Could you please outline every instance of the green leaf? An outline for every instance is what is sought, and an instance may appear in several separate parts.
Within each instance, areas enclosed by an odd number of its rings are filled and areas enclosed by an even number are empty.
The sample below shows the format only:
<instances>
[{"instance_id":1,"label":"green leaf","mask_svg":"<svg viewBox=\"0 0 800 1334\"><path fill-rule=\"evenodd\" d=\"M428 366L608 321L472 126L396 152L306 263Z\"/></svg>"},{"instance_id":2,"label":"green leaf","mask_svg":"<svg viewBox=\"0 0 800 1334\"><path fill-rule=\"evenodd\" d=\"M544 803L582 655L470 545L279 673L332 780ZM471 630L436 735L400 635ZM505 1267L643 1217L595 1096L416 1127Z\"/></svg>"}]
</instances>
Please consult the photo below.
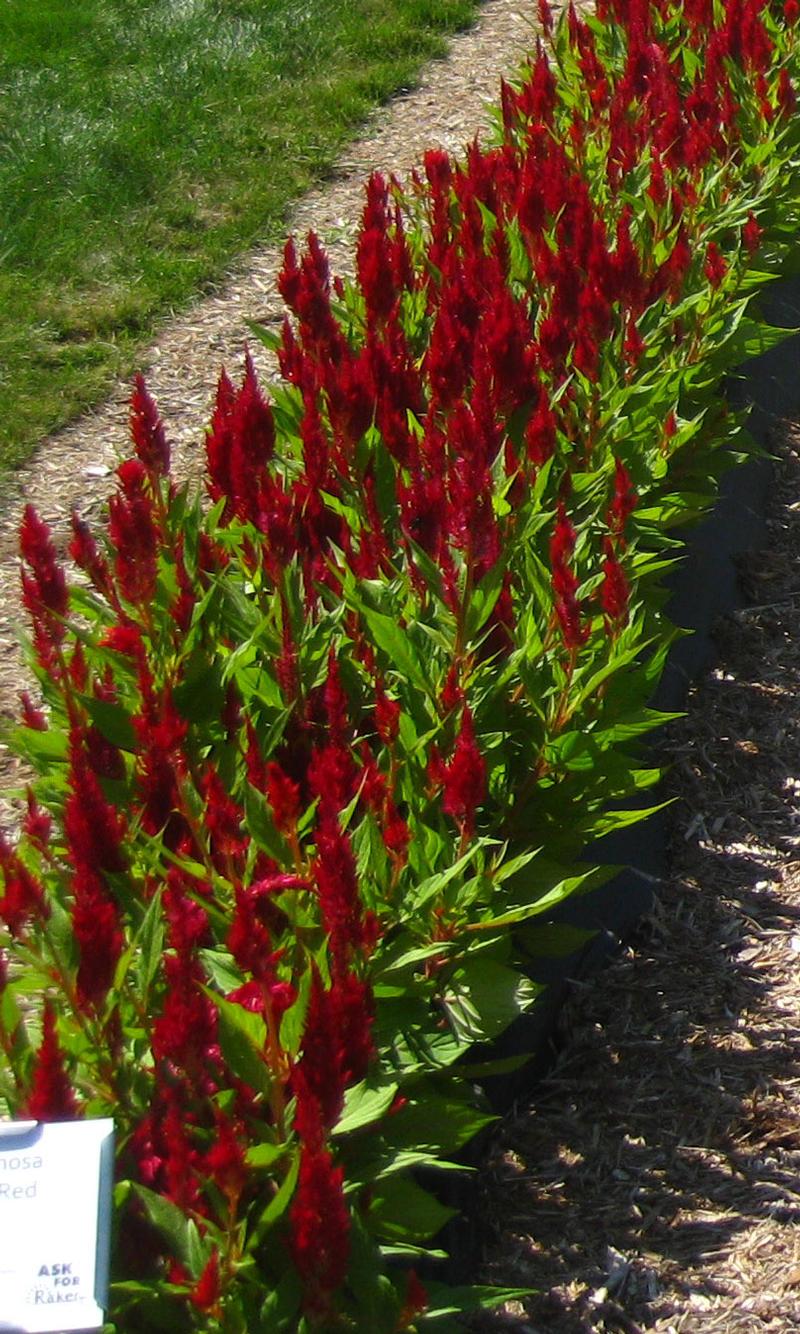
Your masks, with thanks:
<instances>
[{"instance_id":1,"label":"green leaf","mask_svg":"<svg viewBox=\"0 0 800 1334\"><path fill-rule=\"evenodd\" d=\"M372 1124L385 1115L394 1100L398 1087L397 1082L375 1083L369 1080L365 1080L347 1089L343 1111L332 1132L335 1137L351 1133Z\"/></svg>"},{"instance_id":2,"label":"green leaf","mask_svg":"<svg viewBox=\"0 0 800 1334\"><path fill-rule=\"evenodd\" d=\"M264 1054L267 1041L266 1024L260 1014L254 1013L235 1003L227 1001L208 988L202 989L217 1008L219 1019L219 1037L222 1053L233 1073L257 1090L268 1094L271 1087L271 1078Z\"/></svg>"},{"instance_id":3,"label":"green leaf","mask_svg":"<svg viewBox=\"0 0 800 1334\"><path fill-rule=\"evenodd\" d=\"M463 1096L445 1095L437 1091L430 1080L423 1080L415 1089L415 1096L394 1114L383 1132L392 1145L409 1147L441 1156L455 1152L484 1128L498 1119L494 1114L476 1107L466 1092Z\"/></svg>"},{"instance_id":4,"label":"green leaf","mask_svg":"<svg viewBox=\"0 0 800 1334\"><path fill-rule=\"evenodd\" d=\"M451 1287L432 1280L425 1283L430 1301L424 1317L424 1323L432 1323L446 1317L481 1309L488 1309L513 1301L521 1301L533 1295L538 1290L531 1288L500 1288L477 1285Z\"/></svg>"},{"instance_id":5,"label":"green leaf","mask_svg":"<svg viewBox=\"0 0 800 1334\"><path fill-rule=\"evenodd\" d=\"M263 1211L257 1220L248 1239L246 1249L250 1251L258 1247L271 1227L282 1217L289 1205L293 1196L299 1172L299 1155L292 1162L286 1176L272 1199Z\"/></svg>"},{"instance_id":6,"label":"green leaf","mask_svg":"<svg viewBox=\"0 0 800 1334\"><path fill-rule=\"evenodd\" d=\"M423 880L409 897L409 908L415 913L432 899L436 898L447 885L460 874L470 863L474 861L485 848L494 844L496 840L480 838L473 843L467 852L445 870Z\"/></svg>"},{"instance_id":7,"label":"green leaf","mask_svg":"<svg viewBox=\"0 0 800 1334\"><path fill-rule=\"evenodd\" d=\"M389 616L372 608L353 591L346 587L345 594L347 599L362 616L375 643L390 659L391 669L412 682L426 695L431 693L431 686L423 667L421 658L412 644L407 631Z\"/></svg>"},{"instance_id":8,"label":"green leaf","mask_svg":"<svg viewBox=\"0 0 800 1334\"><path fill-rule=\"evenodd\" d=\"M138 933L137 943L139 951L139 990L142 1003L146 1004L150 987L161 962L164 948L164 925L161 901L162 893L160 887L155 893L149 903Z\"/></svg>"},{"instance_id":9,"label":"green leaf","mask_svg":"<svg viewBox=\"0 0 800 1334\"><path fill-rule=\"evenodd\" d=\"M297 1000L284 1012L280 1026L280 1043L282 1047L288 1054L295 1056L299 1051L305 1027L306 1018L312 987L312 974L309 967L301 977L299 982Z\"/></svg>"},{"instance_id":10,"label":"green leaf","mask_svg":"<svg viewBox=\"0 0 800 1334\"><path fill-rule=\"evenodd\" d=\"M283 1144L275 1144L266 1142L250 1146L245 1155L245 1160L248 1166L258 1169L270 1167L287 1153L287 1146Z\"/></svg>"},{"instance_id":11,"label":"green leaf","mask_svg":"<svg viewBox=\"0 0 800 1334\"><path fill-rule=\"evenodd\" d=\"M150 1220L169 1244L175 1257L191 1271L193 1244L190 1234L190 1220L177 1205L165 1197L133 1181L131 1185L132 1190L142 1202Z\"/></svg>"},{"instance_id":12,"label":"green leaf","mask_svg":"<svg viewBox=\"0 0 800 1334\"><path fill-rule=\"evenodd\" d=\"M367 1218L370 1231L387 1240L396 1242L423 1241L435 1235L456 1214L456 1210L442 1204L410 1178L400 1177L389 1177L377 1184Z\"/></svg>"},{"instance_id":13,"label":"green leaf","mask_svg":"<svg viewBox=\"0 0 800 1334\"><path fill-rule=\"evenodd\" d=\"M81 702L95 725L106 739L121 750L132 753L136 751L138 742L130 713L120 704L90 696L81 696Z\"/></svg>"},{"instance_id":14,"label":"green leaf","mask_svg":"<svg viewBox=\"0 0 800 1334\"><path fill-rule=\"evenodd\" d=\"M542 988L522 974L490 958L481 956L457 968L448 980L446 991L442 994L441 1003L456 1033L466 1042L495 1038L519 1015L530 1008Z\"/></svg>"},{"instance_id":15,"label":"green leaf","mask_svg":"<svg viewBox=\"0 0 800 1334\"><path fill-rule=\"evenodd\" d=\"M800 333L800 329L776 327L760 321L749 318L742 318L734 334L725 343L725 354L727 365L732 366L762 354L779 345L787 339Z\"/></svg>"},{"instance_id":16,"label":"green leaf","mask_svg":"<svg viewBox=\"0 0 800 1334\"><path fill-rule=\"evenodd\" d=\"M244 793L245 822L249 833L260 847L281 864L285 862L287 854L286 843L276 827L264 795L247 782Z\"/></svg>"}]
</instances>

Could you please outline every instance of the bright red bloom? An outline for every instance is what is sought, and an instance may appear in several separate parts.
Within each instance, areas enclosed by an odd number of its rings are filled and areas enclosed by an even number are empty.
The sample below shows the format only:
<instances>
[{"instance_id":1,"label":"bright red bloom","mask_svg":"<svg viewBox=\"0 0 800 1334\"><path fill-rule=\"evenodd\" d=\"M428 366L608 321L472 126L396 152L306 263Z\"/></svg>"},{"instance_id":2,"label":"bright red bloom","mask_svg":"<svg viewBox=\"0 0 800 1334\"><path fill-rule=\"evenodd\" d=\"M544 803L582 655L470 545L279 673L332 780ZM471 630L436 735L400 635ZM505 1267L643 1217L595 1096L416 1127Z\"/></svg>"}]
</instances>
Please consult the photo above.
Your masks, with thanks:
<instances>
[{"instance_id":1,"label":"bright red bloom","mask_svg":"<svg viewBox=\"0 0 800 1334\"><path fill-rule=\"evenodd\" d=\"M36 1057L30 1089L23 1114L33 1120L49 1122L75 1119L79 1114L78 1105L64 1065L64 1060L58 1041L54 1008L47 1002L44 1009L42 1041Z\"/></svg>"},{"instance_id":2,"label":"bright red bloom","mask_svg":"<svg viewBox=\"0 0 800 1334\"><path fill-rule=\"evenodd\" d=\"M53 823L50 813L38 804L33 790L29 787L26 794L26 800L27 808L23 824L23 831L26 837L40 850L44 850L49 842Z\"/></svg>"},{"instance_id":3,"label":"bright red bloom","mask_svg":"<svg viewBox=\"0 0 800 1334\"><path fill-rule=\"evenodd\" d=\"M138 374L135 379L135 384L131 399L130 414L130 427L136 454L152 478L169 474L170 464L170 448L167 442L164 427L160 419L156 405L147 389L142 375Z\"/></svg>"},{"instance_id":4,"label":"bright red bloom","mask_svg":"<svg viewBox=\"0 0 800 1334\"><path fill-rule=\"evenodd\" d=\"M712 287L716 289L720 286L728 270L728 266L716 243L712 241L708 244L704 262L704 273Z\"/></svg>"},{"instance_id":5,"label":"bright red bloom","mask_svg":"<svg viewBox=\"0 0 800 1334\"><path fill-rule=\"evenodd\" d=\"M358 776L356 765L349 748L341 741L333 740L322 746L314 746L307 772L307 779L312 792L319 798L321 811L327 816L336 817L351 801L357 788Z\"/></svg>"},{"instance_id":6,"label":"bright red bloom","mask_svg":"<svg viewBox=\"0 0 800 1334\"><path fill-rule=\"evenodd\" d=\"M200 1276L189 1295L191 1303L198 1309L202 1311L210 1311L216 1304L220 1296L221 1290L218 1252L215 1247Z\"/></svg>"},{"instance_id":7,"label":"bright red bloom","mask_svg":"<svg viewBox=\"0 0 800 1334\"><path fill-rule=\"evenodd\" d=\"M381 740L387 747L393 746L398 736L401 711L401 704L387 695L381 683L376 686L376 698L374 714L376 729Z\"/></svg>"},{"instance_id":8,"label":"bright red bloom","mask_svg":"<svg viewBox=\"0 0 800 1334\"><path fill-rule=\"evenodd\" d=\"M576 538L574 527L567 517L563 502L559 501L556 525L550 545L554 607L564 643L568 649L575 650L585 643L590 631L589 626L581 626L581 608L576 596L579 582L570 565Z\"/></svg>"},{"instance_id":9,"label":"bright red bloom","mask_svg":"<svg viewBox=\"0 0 800 1334\"><path fill-rule=\"evenodd\" d=\"M290 1210L291 1246L292 1257L303 1284L305 1309L310 1314L321 1318L329 1309L332 1296L345 1280L349 1255L350 1216L344 1198L342 1169L333 1167L331 1155L325 1151L303 1148L297 1190Z\"/></svg>"},{"instance_id":10,"label":"bright red bloom","mask_svg":"<svg viewBox=\"0 0 800 1334\"><path fill-rule=\"evenodd\" d=\"M276 827L283 834L289 833L295 827L301 811L300 787L275 761L270 761L266 767L266 795L273 812Z\"/></svg>"},{"instance_id":11,"label":"bright red bloom","mask_svg":"<svg viewBox=\"0 0 800 1334\"><path fill-rule=\"evenodd\" d=\"M242 827L244 813L239 805L228 794L216 769L210 765L203 776L201 787L205 800L204 825L210 836L212 854L219 857L238 856L246 851L248 838Z\"/></svg>"},{"instance_id":12,"label":"bright red bloom","mask_svg":"<svg viewBox=\"0 0 800 1334\"><path fill-rule=\"evenodd\" d=\"M25 566L21 571L23 602L33 621L35 651L40 664L51 675L58 675L58 648L64 641L66 628L63 622L68 606L68 592L63 570L57 561L50 530L29 503L25 508L20 529L20 550Z\"/></svg>"},{"instance_id":13,"label":"bright red bloom","mask_svg":"<svg viewBox=\"0 0 800 1334\"><path fill-rule=\"evenodd\" d=\"M126 858L122 848L124 824L115 808L107 802L89 762L84 735L75 730L71 738L69 784L71 790L66 802L64 824L72 863L79 868L87 868L99 874L120 872L126 867Z\"/></svg>"},{"instance_id":14,"label":"bright red bloom","mask_svg":"<svg viewBox=\"0 0 800 1334\"><path fill-rule=\"evenodd\" d=\"M337 971L343 972L352 951L361 948L365 943L363 915L353 852L349 837L340 827L336 816L324 816L318 827L316 836L317 854L314 864L314 872L320 903L324 928L329 933L332 957Z\"/></svg>"},{"instance_id":15,"label":"bright red bloom","mask_svg":"<svg viewBox=\"0 0 800 1334\"><path fill-rule=\"evenodd\" d=\"M205 977L191 948L182 948L174 953L167 954L164 960L164 971L166 986L163 1010L153 1026L152 1049L156 1061L169 1061L171 1065L197 1078L206 1072L209 1052L216 1042L216 1010L202 990Z\"/></svg>"},{"instance_id":16,"label":"bright red bloom","mask_svg":"<svg viewBox=\"0 0 800 1334\"><path fill-rule=\"evenodd\" d=\"M23 560L30 566L37 602L35 607L29 607L33 614L41 607L59 617L66 616L68 596L64 574L56 559L55 547L49 527L40 517L32 505L26 504L20 530L20 550Z\"/></svg>"},{"instance_id":17,"label":"bright red bloom","mask_svg":"<svg viewBox=\"0 0 800 1334\"><path fill-rule=\"evenodd\" d=\"M646 344L640 333L635 317L631 314L626 322L623 349L625 360L629 366L634 367L638 364L646 350Z\"/></svg>"},{"instance_id":18,"label":"bright red bloom","mask_svg":"<svg viewBox=\"0 0 800 1334\"><path fill-rule=\"evenodd\" d=\"M26 923L32 918L45 920L49 913L43 887L36 876L30 872L0 832L0 876L3 892L0 898L0 918L6 925L13 936L19 937L23 934Z\"/></svg>"},{"instance_id":19,"label":"bright red bloom","mask_svg":"<svg viewBox=\"0 0 800 1334\"><path fill-rule=\"evenodd\" d=\"M252 357L248 351L246 355L244 380L242 386L233 403L226 424L230 453L228 464L231 497L237 514L243 519L258 523L259 517L258 494L266 466L274 453L275 429L272 412L260 389Z\"/></svg>"},{"instance_id":20,"label":"bright red bloom","mask_svg":"<svg viewBox=\"0 0 800 1334\"><path fill-rule=\"evenodd\" d=\"M742 228L742 240L745 247L750 255L754 255L759 248L763 231L751 209L745 223Z\"/></svg>"},{"instance_id":21,"label":"bright red bloom","mask_svg":"<svg viewBox=\"0 0 800 1334\"><path fill-rule=\"evenodd\" d=\"M232 504L232 486L230 466L231 456L231 424L236 391L224 368L218 380L215 407L209 432L206 437L207 487L212 500L217 501L226 497L225 517L229 517Z\"/></svg>"},{"instance_id":22,"label":"bright red bloom","mask_svg":"<svg viewBox=\"0 0 800 1334\"><path fill-rule=\"evenodd\" d=\"M539 396L539 400L528 422L525 433L525 441L528 458L535 467L541 467L553 454L556 447L556 420L543 389Z\"/></svg>"},{"instance_id":23,"label":"bright red bloom","mask_svg":"<svg viewBox=\"0 0 800 1334\"><path fill-rule=\"evenodd\" d=\"M473 720L469 707L464 704L460 729L450 762L445 766L443 778L443 811L457 820L466 834L471 835L474 830L476 812L486 796L486 765L475 739Z\"/></svg>"},{"instance_id":24,"label":"bright red bloom","mask_svg":"<svg viewBox=\"0 0 800 1334\"><path fill-rule=\"evenodd\" d=\"M624 546L624 534L628 518L633 512L636 506L638 497L629 474L621 460L616 457L615 462L614 495L607 516L607 522L613 536L620 544Z\"/></svg>"},{"instance_id":25,"label":"bright red bloom","mask_svg":"<svg viewBox=\"0 0 800 1334\"><path fill-rule=\"evenodd\" d=\"M77 976L77 990L80 1003L86 1008L99 1007L110 989L124 942L117 906L110 896L103 880L95 871L82 866L74 874L72 880L73 899L72 927L80 958Z\"/></svg>"},{"instance_id":26,"label":"bright red bloom","mask_svg":"<svg viewBox=\"0 0 800 1334\"><path fill-rule=\"evenodd\" d=\"M216 1111L216 1134L214 1142L203 1158L202 1168L229 1199L238 1200L246 1184L248 1175L243 1148L235 1132L236 1128L224 1113Z\"/></svg>"},{"instance_id":27,"label":"bright red bloom","mask_svg":"<svg viewBox=\"0 0 800 1334\"><path fill-rule=\"evenodd\" d=\"M115 554L115 572L122 595L132 604L144 606L150 603L155 593L157 569L158 532L155 520L153 501L148 489L148 475L144 464L139 459L130 459L120 465L117 471L119 490L109 498L108 532Z\"/></svg>"},{"instance_id":28,"label":"bright red bloom","mask_svg":"<svg viewBox=\"0 0 800 1334\"><path fill-rule=\"evenodd\" d=\"M346 1088L364 1078L374 1055L372 1033L374 1003L370 986L349 971L344 971L334 978L329 989L324 989L319 975L315 971L302 1044L301 1057L294 1073L302 1076L295 1089L299 1097L312 1097L318 1110L321 1125L328 1129L335 1124L341 1113Z\"/></svg>"},{"instance_id":29,"label":"bright red bloom","mask_svg":"<svg viewBox=\"0 0 800 1334\"><path fill-rule=\"evenodd\" d=\"M366 188L367 197L360 234L357 242L356 263L359 285L364 296L368 322L379 325L389 316L398 295L395 283L395 269L393 261L393 249L389 235L389 200L387 182L380 173L375 172L369 178Z\"/></svg>"},{"instance_id":30,"label":"bright red bloom","mask_svg":"<svg viewBox=\"0 0 800 1334\"><path fill-rule=\"evenodd\" d=\"M603 579L601 587L601 603L608 630L617 632L628 620L629 587L627 579L614 551L613 544L609 538L604 538L604 558L602 563Z\"/></svg>"},{"instance_id":31,"label":"bright red bloom","mask_svg":"<svg viewBox=\"0 0 800 1334\"><path fill-rule=\"evenodd\" d=\"M28 691L23 691L19 693L22 706L22 723L33 730L42 731L47 730L48 724L46 714L34 705Z\"/></svg>"},{"instance_id":32,"label":"bright red bloom","mask_svg":"<svg viewBox=\"0 0 800 1334\"><path fill-rule=\"evenodd\" d=\"M73 535L69 545L69 554L74 563L87 574L94 587L115 605L115 599L108 564L98 547L95 539L88 525L76 512L72 510L71 521Z\"/></svg>"},{"instance_id":33,"label":"bright red bloom","mask_svg":"<svg viewBox=\"0 0 800 1334\"><path fill-rule=\"evenodd\" d=\"M407 1274L405 1296L398 1324L398 1330L405 1330L420 1315L427 1309L430 1303L429 1295L413 1268Z\"/></svg>"}]
</instances>

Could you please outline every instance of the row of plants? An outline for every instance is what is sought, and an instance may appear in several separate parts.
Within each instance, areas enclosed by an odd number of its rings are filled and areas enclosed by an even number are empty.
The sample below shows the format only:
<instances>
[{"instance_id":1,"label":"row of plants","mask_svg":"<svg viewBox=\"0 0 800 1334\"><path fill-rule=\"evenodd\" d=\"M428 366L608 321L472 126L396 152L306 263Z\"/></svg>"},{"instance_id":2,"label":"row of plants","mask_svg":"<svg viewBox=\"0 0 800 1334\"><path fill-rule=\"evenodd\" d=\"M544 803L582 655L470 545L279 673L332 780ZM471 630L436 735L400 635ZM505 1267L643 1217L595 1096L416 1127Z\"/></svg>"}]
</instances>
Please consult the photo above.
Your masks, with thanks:
<instances>
[{"instance_id":1,"label":"row of plants","mask_svg":"<svg viewBox=\"0 0 800 1334\"><path fill-rule=\"evenodd\" d=\"M74 515L68 578L46 524L28 507L21 528L22 577L38 696L26 695L13 745L36 767L18 846L0 842L0 1097L7 1115L48 1119L113 1115L119 1141L110 1330L395 1332L458 1326L459 1312L509 1295L480 1289L449 1290L416 1271L451 1212L428 1187L490 1118L475 1084L498 1064L471 1056L537 1001L524 958L552 947L547 912L610 874L580 860L589 841L642 817L640 794L659 777L640 740L665 717L647 707L674 633L663 616L663 577L680 551L680 531L712 504L720 474L748 448L742 421L717 396L722 374L783 335L759 323L753 298L786 264L798 217L794 91L797 0L600 0L594 14L552 14L542 0L542 39L517 83L503 85L495 139L457 159L431 150L407 187L375 175L368 182L353 282L332 277L317 238L287 244L279 288L290 312L276 346L283 381L268 404L248 356L240 386L222 374L207 439L204 495L171 480L167 433L141 380L131 400L133 456L120 464L103 535Z\"/></svg>"}]
</instances>

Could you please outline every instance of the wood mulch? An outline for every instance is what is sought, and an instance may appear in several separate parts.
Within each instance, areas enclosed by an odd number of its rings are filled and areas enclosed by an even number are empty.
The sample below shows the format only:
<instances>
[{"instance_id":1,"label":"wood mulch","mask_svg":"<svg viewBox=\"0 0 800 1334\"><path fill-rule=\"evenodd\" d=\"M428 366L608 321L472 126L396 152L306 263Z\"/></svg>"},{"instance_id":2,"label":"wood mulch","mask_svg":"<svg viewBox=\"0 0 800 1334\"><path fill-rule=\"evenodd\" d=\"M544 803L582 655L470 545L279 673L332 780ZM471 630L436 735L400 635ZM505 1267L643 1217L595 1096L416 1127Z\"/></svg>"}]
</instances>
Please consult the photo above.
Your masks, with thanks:
<instances>
[{"instance_id":1,"label":"wood mulch","mask_svg":"<svg viewBox=\"0 0 800 1334\"><path fill-rule=\"evenodd\" d=\"M519 1107L500 1126L482 1173L482 1218L486 1247L485 1280L539 1289L529 1301L477 1322L475 1329L530 1331L723 1331L758 1334L800 1329L800 809L800 590L800 432L789 430L780 444L768 546L744 572L752 610L729 617L718 627L719 664L693 692L688 719L672 727L668 740L676 814L671 878L660 887L657 909L604 972L577 986L560 1020L560 1057L530 1106ZM347 270L367 172L377 167L404 175L432 144L458 151L485 121L484 104L496 101L499 74L514 71L534 36L532 0L486 0L476 29L455 39L449 59L432 65L420 87L381 112L326 184L292 211L293 231L318 230L338 271ZM44 443L0 501L0 719L15 715L17 693L26 682L18 651L19 604L16 535L22 504L31 499L63 545L73 505L91 518L101 514L116 461L126 450L127 388L121 385L104 406ZM275 286L281 253L266 249L248 258L220 291L165 326L147 356L148 381L167 423L181 477L199 474L203 436L219 365L239 366L249 320L275 324L283 315ZM0 747L0 795L25 777L9 753ZM13 805L0 802L0 827L13 827ZM253 350L266 377L272 370L256 346Z\"/></svg>"}]
</instances>

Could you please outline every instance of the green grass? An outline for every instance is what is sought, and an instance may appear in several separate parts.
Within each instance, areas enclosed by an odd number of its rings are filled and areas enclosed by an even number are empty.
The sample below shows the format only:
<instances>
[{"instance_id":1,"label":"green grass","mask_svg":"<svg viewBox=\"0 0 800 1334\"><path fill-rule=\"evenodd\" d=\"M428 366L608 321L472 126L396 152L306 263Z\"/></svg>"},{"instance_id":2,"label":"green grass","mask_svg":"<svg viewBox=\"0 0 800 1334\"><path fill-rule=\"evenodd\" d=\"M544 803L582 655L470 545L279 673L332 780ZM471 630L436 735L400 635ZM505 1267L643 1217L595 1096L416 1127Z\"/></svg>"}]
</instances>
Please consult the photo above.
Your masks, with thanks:
<instances>
[{"instance_id":1,"label":"green grass","mask_svg":"<svg viewBox=\"0 0 800 1334\"><path fill-rule=\"evenodd\" d=\"M422 62L444 51L443 35L470 22L479 0L79 0L2 0L0 7L0 469L22 462L40 437L101 398L115 375L129 374L156 320L219 280L230 260L256 242L281 236L288 203L320 176L372 107L415 79Z\"/></svg>"}]
</instances>

